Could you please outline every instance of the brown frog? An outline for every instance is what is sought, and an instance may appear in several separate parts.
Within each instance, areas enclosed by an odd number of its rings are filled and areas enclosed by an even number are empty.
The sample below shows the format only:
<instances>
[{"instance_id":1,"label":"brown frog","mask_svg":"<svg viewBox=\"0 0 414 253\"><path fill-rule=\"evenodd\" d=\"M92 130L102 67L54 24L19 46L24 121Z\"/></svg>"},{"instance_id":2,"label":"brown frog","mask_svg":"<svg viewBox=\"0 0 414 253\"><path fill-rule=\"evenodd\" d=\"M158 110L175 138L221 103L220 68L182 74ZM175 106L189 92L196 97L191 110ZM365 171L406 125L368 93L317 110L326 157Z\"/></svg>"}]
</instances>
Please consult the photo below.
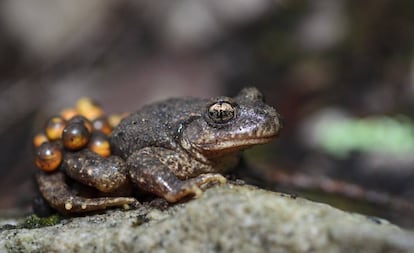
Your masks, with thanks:
<instances>
[{"instance_id":1,"label":"brown frog","mask_svg":"<svg viewBox=\"0 0 414 253\"><path fill-rule=\"evenodd\" d=\"M197 196L202 193L201 189L211 183L223 183L227 180L220 174L237 165L240 151L257 144L266 143L276 137L281 127L278 113L270 106L264 103L262 94L255 88L244 88L235 98L219 97L213 99L185 98L171 99L148 105L127 117L114 129L110 137L110 142L113 155L107 158L102 157L86 149L74 152L66 152L59 171L51 173L38 173L37 180L41 193L50 206L62 213L86 212L105 209L112 206L121 206L137 203L136 199L126 195L131 185L161 197L170 202L177 202L185 197ZM66 176L77 182L95 188L105 196L85 197L74 193L67 183Z\"/></svg>"}]
</instances>

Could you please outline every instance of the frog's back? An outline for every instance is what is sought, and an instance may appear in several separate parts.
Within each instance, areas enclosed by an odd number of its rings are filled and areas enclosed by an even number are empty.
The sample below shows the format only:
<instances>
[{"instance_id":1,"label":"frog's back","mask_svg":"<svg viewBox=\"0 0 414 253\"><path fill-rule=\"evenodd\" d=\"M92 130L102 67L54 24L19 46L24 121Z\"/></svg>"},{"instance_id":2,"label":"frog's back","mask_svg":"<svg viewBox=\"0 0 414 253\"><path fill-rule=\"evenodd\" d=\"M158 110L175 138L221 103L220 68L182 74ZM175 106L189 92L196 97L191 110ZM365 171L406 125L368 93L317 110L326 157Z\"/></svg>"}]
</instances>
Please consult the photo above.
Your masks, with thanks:
<instances>
[{"instance_id":1,"label":"frog's back","mask_svg":"<svg viewBox=\"0 0 414 253\"><path fill-rule=\"evenodd\" d=\"M178 147L175 139L180 124L184 124L192 115L201 113L206 105L207 100L195 98L174 98L145 106L136 112L125 118L114 130L111 135L111 144L114 154L126 158L135 151L145 147L162 147L170 149L175 149Z\"/></svg>"}]
</instances>

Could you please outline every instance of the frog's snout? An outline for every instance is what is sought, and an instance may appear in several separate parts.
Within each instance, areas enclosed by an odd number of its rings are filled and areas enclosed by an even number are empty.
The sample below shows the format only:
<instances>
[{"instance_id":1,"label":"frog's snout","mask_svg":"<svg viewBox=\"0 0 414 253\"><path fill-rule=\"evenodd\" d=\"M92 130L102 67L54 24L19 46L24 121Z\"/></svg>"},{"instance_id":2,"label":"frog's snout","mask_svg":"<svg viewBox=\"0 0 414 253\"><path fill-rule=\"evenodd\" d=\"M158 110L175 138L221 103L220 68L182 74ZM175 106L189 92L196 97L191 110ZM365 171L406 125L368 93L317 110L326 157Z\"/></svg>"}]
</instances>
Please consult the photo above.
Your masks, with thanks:
<instances>
[{"instance_id":1,"label":"frog's snout","mask_svg":"<svg viewBox=\"0 0 414 253\"><path fill-rule=\"evenodd\" d=\"M256 134L258 138L267 137L276 137L281 129L281 125L280 116L274 108L270 106L266 105L263 108L256 110L255 114L256 114L258 119L257 121L256 130Z\"/></svg>"}]
</instances>

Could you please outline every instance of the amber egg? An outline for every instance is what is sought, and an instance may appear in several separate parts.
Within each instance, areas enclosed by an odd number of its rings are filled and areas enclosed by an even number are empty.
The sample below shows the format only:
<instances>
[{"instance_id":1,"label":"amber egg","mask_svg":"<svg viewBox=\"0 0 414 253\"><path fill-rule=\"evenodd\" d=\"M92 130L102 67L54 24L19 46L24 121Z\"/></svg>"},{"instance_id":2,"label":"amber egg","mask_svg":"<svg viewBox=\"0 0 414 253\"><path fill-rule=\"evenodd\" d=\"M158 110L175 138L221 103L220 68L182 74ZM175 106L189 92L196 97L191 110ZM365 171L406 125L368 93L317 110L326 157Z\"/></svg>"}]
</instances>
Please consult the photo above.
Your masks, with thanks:
<instances>
[{"instance_id":1,"label":"amber egg","mask_svg":"<svg viewBox=\"0 0 414 253\"><path fill-rule=\"evenodd\" d=\"M37 167L46 172L51 172L57 169L60 165L62 161L63 157L63 152L61 146L56 143L52 142L45 142L39 146L36 150L35 157L35 163Z\"/></svg>"},{"instance_id":2,"label":"amber egg","mask_svg":"<svg viewBox=\"0 0 414 253\"><path fill-rule=\"evenodd\" d=\"M112 128L115 128L121 121L123 119L129 115L129 113L122 113L120 114L113 114L109 115L108 120L109 123Z\"/></svg>"},{"instance_id":3,"label":"amber egg","mask_svg":"<svg viewBox=\"0 0 414 253\"><path fill-rule=\"evenodd\" d=\"M84 124L77 122L71 122L71 123L67 125L63 131L63 133L62 138L64 147L70 150L78 150L86 146L88 142L90 137L90 133Z\"/></svg>"},{"instance_id":4,"label":"amber egg","mask_svg":"<svg viewBox=\"0 0 414 253\"><path fill-rule=\"evenodd\" d=\"M40 145L44 143L49 141L47 137L44 133L40 133L36 134L33 138L33 144L35 148L40 147Z\"/></svg>"},{"instance_id":5,"label":"amber egg","mask_svg":"<svg viewBox=\"0 0 414 253\"><path fill-rule=\"evenodd\" d=\"M104 133L100 132L94 132L91 137L88 145L89 149L98 154L104 157L106 157L110 156L111 152L111 150L109 140L107 136Z\"/></svg>"},{"instance_id":6,"label":"amber egg","mask_svg":"<svg viewBox=\"0 0 414 253\"><path fill-rule=\"evenodd\" d=\"M76 115L70 120L68 124L76 123L80 123L85 125L85 126L89 132L90 133L92 133L93 129L92 123L85 117L81 115Z\"/></svg>"},{"instance_id":7,"label":"amber egg","mask_svg":"<svg viewBox=\"0 0 414 253\"><path fill-rule=\"evenodd\" d=\"M45 129L46 136L47 136L49 140L53 141L61 138L62 136L63 129L65 128L66 124L66 122L62 117L58 116L54 116L49 119L46 124Z\"/></svg>"},{"instance_id":8,"label":"amber egg","mask_svg":"<svg viewBox=\"0 0 414 253\"><path fill-rule=\"evenodd\" d=\"M105 117L101 116L93 121L92 124L94 130L97 131L101 132L107 135L108 135L112 132L112 128L110 124L109 123L108 119Z\"/></svg>"},{"instance_id":9,"label":"amber egg","mask_svg":"<svg viewBox=\"0 0 414 253\"><path fill-rule=\"evenodd\" d=\"M104 113L100 105L94 101L89 98L84 97L84 98L79 99L76 105L76 108L79 114L83 115L85 117L89 120L92 121L97 118L103 115Z\"/></svg>"},{"instance_id":10,"label":"amber egg","mask_svg":"<svg viewBox=\"0 0 414 253\"><path fill-rule=\"evenodd\" d=\"M60 113L60 116L66 120L67 121L68 121L77 115L78 115L78 113L76 109L74 108L67 108L63 109Z\"/></svg>"}]
</instances>

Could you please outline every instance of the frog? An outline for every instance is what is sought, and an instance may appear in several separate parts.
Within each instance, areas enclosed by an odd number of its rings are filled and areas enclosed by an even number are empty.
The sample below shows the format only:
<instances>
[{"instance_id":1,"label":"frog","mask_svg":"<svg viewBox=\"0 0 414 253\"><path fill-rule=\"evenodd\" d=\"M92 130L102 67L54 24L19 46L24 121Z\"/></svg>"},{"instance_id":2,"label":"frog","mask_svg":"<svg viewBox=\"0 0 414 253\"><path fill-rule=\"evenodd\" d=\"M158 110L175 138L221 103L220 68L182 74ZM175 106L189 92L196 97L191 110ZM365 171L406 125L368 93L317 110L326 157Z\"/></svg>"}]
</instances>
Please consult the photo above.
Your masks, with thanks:
<instances>
[{"instance_id":1,"label":"frog","mask_svg":"<svg viewBox=\"0 0 414 253\"><path fill-rule=\"evenodd\" d=\"M274 108L264 102L263 94L255 87L243 88L235 97L219 96L211 99L190 97L180 98L172 98L147 105L126 117L116 126L109 137L112 153L109 157L102 157L86 149L73 152L66 152L59 170L53 173L38 172L36 178L41 195L52 208L63 214L79 213L105 210L111 207L123 207L140 205L137 196L131 195L131 188L138 188L139 190L164 199L171 204L187 199L199 197L205 189L213 185L226 183L225 173L237 165L242 151L253 146L267 143L276 138L281 130L280 115ZM77 183L95 189L98 196L84 196L73 190L68 182L69 179Z\"/></svg>"}]
</instances>

